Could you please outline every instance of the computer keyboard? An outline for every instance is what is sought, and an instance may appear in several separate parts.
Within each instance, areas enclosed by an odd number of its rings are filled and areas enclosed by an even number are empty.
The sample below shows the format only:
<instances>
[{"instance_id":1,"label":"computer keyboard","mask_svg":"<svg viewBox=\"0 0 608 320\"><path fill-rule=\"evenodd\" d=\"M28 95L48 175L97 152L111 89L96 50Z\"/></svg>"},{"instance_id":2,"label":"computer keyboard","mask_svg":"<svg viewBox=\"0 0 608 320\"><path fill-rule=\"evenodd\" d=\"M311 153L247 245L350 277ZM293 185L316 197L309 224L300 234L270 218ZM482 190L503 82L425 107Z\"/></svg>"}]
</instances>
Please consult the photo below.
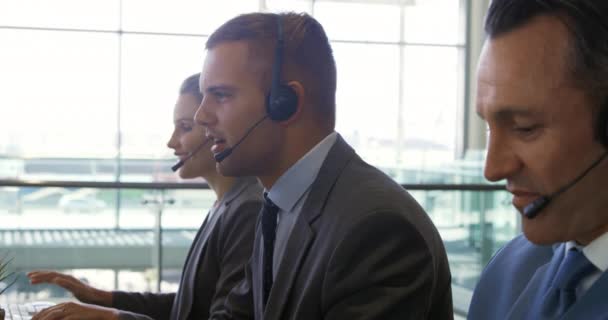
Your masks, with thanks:
<instances>
[{"instance_id":1,"label":"computer keyboard","mask_svg":"<svg viewBox=\"0 0 608 320\"><path fill-rule=\"evenodd\" d=\"M4 306L5 312L5 320L29 320L38 312L55 304L54 303L48 302L31 302L33 303L17 304L9 304L8 306Z\"/></svg>"}]
</instances>

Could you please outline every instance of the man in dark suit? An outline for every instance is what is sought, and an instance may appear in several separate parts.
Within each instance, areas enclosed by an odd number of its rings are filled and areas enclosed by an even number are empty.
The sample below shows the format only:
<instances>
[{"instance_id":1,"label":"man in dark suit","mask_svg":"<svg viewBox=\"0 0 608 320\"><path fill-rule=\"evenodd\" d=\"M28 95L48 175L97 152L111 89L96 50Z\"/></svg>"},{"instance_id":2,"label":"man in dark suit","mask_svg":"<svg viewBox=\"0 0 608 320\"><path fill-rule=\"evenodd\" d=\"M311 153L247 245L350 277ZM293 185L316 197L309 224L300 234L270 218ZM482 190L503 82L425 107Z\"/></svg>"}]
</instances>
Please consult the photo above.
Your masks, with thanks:
<instances>
[{"instance_id":1,"label":"man in dark suit","mask_svg":"<svg viewBox=\"0 0 608 320\"><path fill-rule=\"evenodd\" d=\"M477 113L487 122L489 130L485 177L493 182L506 178L508 191L513 194L513 204L522 214L523 235L516 238L499 251L482 274L471 303L468 319L608 319L608 276L606 272L608 265L608 198L604 196L608 174L607 148L608 136L608 0L493 0L486 19L487 40L481 55L478 73Z\"/></svg>"},{"instance_id":2,"label":"man in dark suit","mask_svg":"<svg viewBox=\"0 0 608 320\"><path fill-rule=\"evenodd\" d=\"M235 17L216 30L207 41L208 52L201 77L201 88L205 96L194 119L207 128L207 135L214 140L212 149L218 161L217 168L223 175L242 176L257 176L265 188L266 201L257 227L252 258L246 270L246 279L232 291L226 302L227 313L218 318L297 319L452 319L450 274L445 251L438 232L424 211L404 189L383 173L364 162L334 130L335 117L336 68L329 42L321 25L307 14L278 14L255 13Z\"/></svg>"}]
</instances>

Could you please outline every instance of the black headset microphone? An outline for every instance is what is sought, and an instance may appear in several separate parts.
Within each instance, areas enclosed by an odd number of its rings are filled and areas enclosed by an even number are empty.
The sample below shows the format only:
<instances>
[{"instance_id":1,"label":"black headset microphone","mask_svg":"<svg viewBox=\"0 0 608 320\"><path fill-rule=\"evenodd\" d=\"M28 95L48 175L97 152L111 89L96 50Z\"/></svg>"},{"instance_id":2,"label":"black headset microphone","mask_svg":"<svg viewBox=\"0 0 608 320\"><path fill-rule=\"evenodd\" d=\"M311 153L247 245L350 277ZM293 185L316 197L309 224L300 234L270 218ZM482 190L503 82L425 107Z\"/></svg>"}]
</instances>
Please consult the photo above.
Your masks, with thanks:
<instances>
[{"instance_id":1,"label":"black headset microphone","mask_svg":"<svg viewBox=\"0 0 608 320\"><path fill-rule=\"evenodd\" d=\"M191 152L183 159L181 159L174 165L171 168L172 171L175 172L185 164L185 162L192 158L195 154L199 152L204 146L208 144L211 140L212 139L208 138L200 144L196 149Z\"/></svg>"},{"instance_id":2,"label":"black headset microphone","mask_svg":"<svg viewBox=\"0 0 608 320\"><path fill-rule=\"evenodd\" d=\"M548 195L542 196L536 199L531 203L524 207L523 214L526 218L531 219L535 218L540 212L540 211L550 203L550 201L562 193L566 191L575 185L581 180L592 170L600 164L608 155L608 151L606 151L595 161L585 170L573 180L553 193Z\"/></svg>"},{"instance_id":3,"label":"black headset microphone","mask_svg":"<svg viewBox=\"0 0 608 320\"><path fill-rule=\"evenodd\" d=\"M556 197L569 189L575 185L587 175L592 170L600 164L608 155L608 151L606 151L596 160L579 175L570 182L551 194L539 197L523 208L523 214L526 218L531 219L535 218L540 212L544 208ZM608 100L601 104L600 111L598 115L595 135L597 140L606 148L608 148Z\"/></svg>"},{"instance_id":4,"label":"black headset microphone","mask_svg":"<svg viewBox=\"0 0 608 320\"><path fill-rule=\"evenodd\" d=\"M283 63L284 39L281 17L277 14L277 44L275 50L275 55L272 67L272 72L271 89L266 98L266 114L248 129L244 135L239 139L235 145L224 150L214 155L215 161L221 162L229 156L250 134L257 126L267 118L269 118L274 121L284 121L289 119L297 111L298 99L296 92L289 86L281 82L281 68Z\"/></svg>"},{"instance_id":5,"label":"black headset microphone","mask_svg":"<svg viewBox=\"0 0 608 320\"><path fill-rule=\"evenodd\" d=\"M226 148L226 149L214 155L216 162L221 162L231 154L235 148L237 148L253 130L254 129L264 120L269 117L267 116L269 115L264 115L264 116L248 129L246 133L240 138L234 146Z\"/></svg>"}]
</instances>

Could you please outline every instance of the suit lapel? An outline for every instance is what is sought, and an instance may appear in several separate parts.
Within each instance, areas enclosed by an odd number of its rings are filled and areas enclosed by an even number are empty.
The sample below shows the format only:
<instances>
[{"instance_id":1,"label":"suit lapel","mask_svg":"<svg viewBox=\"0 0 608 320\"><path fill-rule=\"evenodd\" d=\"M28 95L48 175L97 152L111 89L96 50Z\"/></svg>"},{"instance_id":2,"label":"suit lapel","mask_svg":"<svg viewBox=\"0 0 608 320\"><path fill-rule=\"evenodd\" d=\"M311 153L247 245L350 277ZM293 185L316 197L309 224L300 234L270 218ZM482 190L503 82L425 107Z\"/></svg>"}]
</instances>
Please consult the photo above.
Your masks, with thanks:
<instances>
[{"instance_id":1,"label":"suit lapel","mask_svg":"<svg viewBox=\"0 0 608 320\"><path fill-rule=\"evenodd\" d=\"M530 310L535 302L535 298L539 292L542 292L543 282L547 273L547 271L550 267L550 263L548 263L537 269L533 276L524 290L517 298L510 311L506 319L511 319L515 320L520 319L524 319L526 314L528 314Z\"/></svg>"},{"instance_id":2,"label":"suit lapel","mask_svg":"<svg viewBox=\"0 0 608 320\"><path fill-rule=\"evenodd\" d=\"M206 245L208 239L211 233L219 219L224 208L217 208L217 212L210 212L211 216L210 218L204 227L202 232L200 242L204 245L200 246L200 252L195 252L196 256L194 258L194 262L197 269L203 249Z\"/></svg>"},{"instance_id":3,"label":"suit lapel","mask_svg":"<svg viewBox=\"0 0 608 320\"><path fill-rule=\"evenodd\" d=\"M300 267L309 250L310 246L315 238L315 234L308 225L299 225L293 231L288 243L271 291L266 309L264 312L264 319L280 319L286 303L288 295L292 288L296 276L299 272ZM299 218L297 224L301 222Z\"/></svg>"},{"instance_id":4,"label":"suit lapel","mask_svg":"<svg viewBox=\"0 0 608 320\"><path fill-rule=\"evenodd\" d=\"M187 315L190 313L195 279L195 271L199 261L200 253L204 246L199 240L204 235L206 228L209 223L209 216L212 212L209 212L201 227L198 231L191 246L186 259L182 273L180 284L172 309L176 311L172 313L171 319L178 320L186 319Z\"/></svg>"},{"instance_id":5,"label":"suit lapel","mask_svg":"<svg viewBox=\"0 0 608 320\"><path fill-rule=\"evenodd\" d=\"M533 275L530 279L526 287L521 293L513 305L507 319L526 319L532 309L542 307L543 297L552 281L564 257L564 249L563 244L554 247L553 252L554 252L553 256L549 262L537 268Z\"/></svg>"},{"instance_id":6,"label":"suit lapel","mask_svg":"<svg viewBox=\"0 0 608 320\"><path fill-rule=\"evenodd\" d=\"M337 140L330 150L315 180L311 186L310 192L300 213L290 236L272 288L264 315L264 319L281 319L290 292L301 267L316 236L313 222L321 215L326 202L337 179L348 162L356 155L353 149L338 135Z\"/></svg>"},{"instance_id":7,"label":"suit lapel","mask_svg":"<svg viewBox=\"0 0 608 320\"><path fill-rule=\"evenodd\" d=\"M254 319L263 319L264 308L263 303L263 262L261 249L263 246L263 242L261 230L261 211L257 218L256 227L256 234L255 234L253 251L250 264L251 268L251 290L253 294L254 312Z\"/></svg>"},{"instance_id":8,"label":"suit lapel","mask_svg":"<svg viewBox=\"0 0 608 320\"><path fill-rule=\"evenodd\" d=\"M194 289L196 285L196 279L197 271L201 257L206 247L207 241L210 234L218 220L222 212L216 212L210 211L206 220L201 228L201 231L198 238L195 238L184 269L184 273L180 287L179 303L176 305L179 309L177 317L178 320L186 319L191 310L194 293Z\"/></svg>"},{"instance_id":9,"label":"suit lapel","mask_svg":"<svg viewBox=\"0 0 608 320\"><path fill-rule=\"evenodd\" d=\"M182 300L173 304L180 308L175 319L182 320L187 318L191 310L193 297L196 284L196 277L202 255L205 250L207 242L211 234L223 213L227 211L231 202L251 185L257 183L256 178L247 177L243 178L239 178L235 184L224 196L219 202L214 210L210 210L190 249L185 265L179 291L175 301Z\"/></svg>"},{"instance_id":10,"label":"suit lapel","mask_svg":"<svg viewBox=\"0 0 608 320\"><path fill-rule=\"evenodd\" d=\"M210 211L211 216L207 223L203 228L203 232L201 236L201 243L204 244L199 252L196 252L195 261L196 270L198 268L198 264L202 253L202 249L206 246L207 241L212 231L214 230L215 226L219 220L222 213L228 211L231 202L251 185L257 183L257 179L249 177L239 178L235 184L224 196L217 205L216 209Z\"/></svg>"}]
</instances>

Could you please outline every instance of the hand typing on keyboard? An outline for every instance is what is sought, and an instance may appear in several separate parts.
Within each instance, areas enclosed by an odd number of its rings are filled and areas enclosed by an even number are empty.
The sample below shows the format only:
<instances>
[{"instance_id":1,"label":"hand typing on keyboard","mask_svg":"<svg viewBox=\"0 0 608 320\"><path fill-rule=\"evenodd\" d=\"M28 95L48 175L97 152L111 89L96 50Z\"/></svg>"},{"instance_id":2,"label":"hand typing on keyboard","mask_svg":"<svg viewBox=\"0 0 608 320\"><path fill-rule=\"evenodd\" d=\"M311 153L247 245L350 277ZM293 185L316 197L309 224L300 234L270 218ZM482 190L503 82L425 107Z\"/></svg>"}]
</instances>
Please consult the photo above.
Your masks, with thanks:
<instances>
[{"instance_id":1,"label":"hand typing on keyboard","mask_svg":"<svg viewBox=\"0 0 608 320\"><path fill-rule=\"evenodd\" d=\"M32 284L48 283L57 285L69 291L80 301L86 303L99 305L108 307L112 305L112 296L111 292L94 288L70 275L53 271L37 270L27 274Z\"/></svg>"},{"instance_id":2,"label":"hand typing on keyboard","mask_svg":"<svg viewBox=\"0 0 608 320\"><path fill-rule=\"evenodd\" d=\"M19 304L10 304L5 307L6 315L5 314L6 319L11 320L27 320L31 319L33 315L48 307L55 305L54 303L50 302L31 302L33 303Z\"/></svg>"},{"instance_id":3,"label":"hand typing on keyboard","mask_svg":"<svg viewBox=\"0 0 608 320\"><path fill-rule=\"evenodd\" d=\"M39 312L32 317L31 320L53 320L68 319L91 320L118 320L118 310L111 308L74 302L68 302L66 303L62 303L45 309Z\"/></svg>"}]
</instances>

